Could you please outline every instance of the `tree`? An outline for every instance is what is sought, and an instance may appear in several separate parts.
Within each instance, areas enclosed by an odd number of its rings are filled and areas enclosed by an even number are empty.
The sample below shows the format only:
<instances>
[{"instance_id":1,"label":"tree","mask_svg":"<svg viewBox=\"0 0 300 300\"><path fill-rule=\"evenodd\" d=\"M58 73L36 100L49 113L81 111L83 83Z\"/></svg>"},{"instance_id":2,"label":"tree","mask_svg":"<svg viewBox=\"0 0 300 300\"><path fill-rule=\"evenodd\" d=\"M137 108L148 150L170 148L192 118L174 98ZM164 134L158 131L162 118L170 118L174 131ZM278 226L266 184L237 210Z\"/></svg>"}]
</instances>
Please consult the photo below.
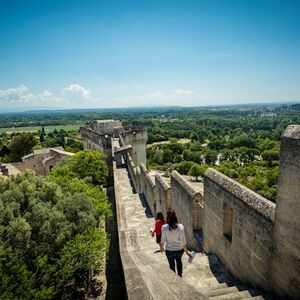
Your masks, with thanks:
<instances>
[{"instance_id":1,"label":"tree","mask_svg":"<svg viewBox=\"0 0 300 300\"><path fill-rule=\"evenodd\" d=\"M204 157L205 163L205 164L209 164L210 165L215 163L217 159L217 152L214 150L208 149L206 149L202 152Z\"/></svg>"},{"instance_id":2,"label":"tree","mask_svg":"<svg viewBox=\"0 0 300 300\"><path fill-rule=\"evenodd\" d=\"M38 141L36 138L33 133L22 133L17 136L10 142L9 147L11 151L10 156L11 161L20 161L22 157L23 156L31 152L34 146L38 145Z\"/></svg>"},{"instance_id":3,"label":"tree","mask_svg":"<svg viewBox=\"0 0 300 300\"><path fill-rule=\"evenodd\" d=\"M0 157L3 157L8 155L12 152L11 151L6 145L3 145L0 151Z\"/></svg>"},{"instance_id":4,"label":"tree","mask_svg":"<svg viewBox=\"0 0 300 300\"><path fill-rule=\"evenodd\" d=\"M196 181L197 181L199 176L203 176L207 168L208 167L206 167L202 165L202 166L198 164L193 164L190 169L188 173L191 176L195 177Z\"/></svg>"},{"instance_id":5,"label":"tree","mask_svg":"<svg viewBox=\"0 0 300 300\"><path fill-rule=\"evenodd\" d=\"M269 165L272 164L272 161L276 161L279 160L279 152L275 150L266 150L262 152L261 157L262 155L263 160L267 161Z\"/></svg>"},{"instance_id":6,"label":"tree","mask_svg":"<svg viewBox=\"0 0 300 300\"><path fill-rule=\"evenodd\" d=\"M157 149L154 154L153 159L154 162L158 164L162 164L163 162L163 150Z\"/></svg>"},{"instance_id":7,"label":"tree","mask_svg":"<svg viewBox=\"0 0 300 300\"><path fill-rule=\"evenodd\" d=\"M175 165L175 169L181 174L185 175L188 174L188 173L190 169L195 163L192 161L183 161Z\"/></svg>"},{"instance_id":8,"label":"tree","mask_svg":"<svg viewBox=\"0 0 300 300\"><path fill-rule=\"evenodd\" d=\"M66 164L70 169L72 171L77 174L78 178L83 179L87 177L92 177L92 184L103 184L108 174L108 168L106 163L104 160L105 156L97 151L92 151L85 150L77 152L73 157L68 159Z\"/></svg>"},{"instance_id":9,"label":"tree","mask_svg":"<svg viewBox=\"0 0 300 300\"><path fill-rule=\"evenodd\" d=\"M68 165L54 169L49 178L35 176L33 172L29 171L7 179L0 178L0 276L1 280L0 295L6 299L29 299L76 298L74 291L84 283L89 283L92 272L101 269L103 265L103 258L108 245L105 232L97 228L99 224L99 217L110 215L110 207L103 191L100 187L92 185L92 176L82 179L77 178L83 173L72 171ZM75 278L83 278L79 283ZM90 153L85 154L90 158ZM68 295L63 294L70 291Z\"/></svg>"}]
</instances>

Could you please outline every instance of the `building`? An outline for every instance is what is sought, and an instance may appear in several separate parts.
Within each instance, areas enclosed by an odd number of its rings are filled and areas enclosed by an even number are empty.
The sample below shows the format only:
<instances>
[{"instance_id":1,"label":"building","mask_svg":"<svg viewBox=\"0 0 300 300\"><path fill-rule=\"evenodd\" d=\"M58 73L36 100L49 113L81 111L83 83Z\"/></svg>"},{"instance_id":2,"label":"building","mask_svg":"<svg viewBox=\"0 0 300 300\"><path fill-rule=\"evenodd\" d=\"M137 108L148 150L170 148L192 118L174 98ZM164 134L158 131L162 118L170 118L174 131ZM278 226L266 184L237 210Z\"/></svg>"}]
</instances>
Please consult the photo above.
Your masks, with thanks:
<instances>
[{"instance_id":1,"label":"building","mask_svg":"<svg viewBox=\"0 0 300 300\"><path fill-rule=\"evenodd\" d=\"M64 158L72 157L75 153L68 152L63 149L63 147L54 147L52 148L46 148L35 150L31 153L22 157L22 161L14 163L6 164L1 164L1 171L2 175L7 176L15 175L28 169L34 170L37 175L48 175L51 170L57 162Z\"/></svg>"}]
</instances>

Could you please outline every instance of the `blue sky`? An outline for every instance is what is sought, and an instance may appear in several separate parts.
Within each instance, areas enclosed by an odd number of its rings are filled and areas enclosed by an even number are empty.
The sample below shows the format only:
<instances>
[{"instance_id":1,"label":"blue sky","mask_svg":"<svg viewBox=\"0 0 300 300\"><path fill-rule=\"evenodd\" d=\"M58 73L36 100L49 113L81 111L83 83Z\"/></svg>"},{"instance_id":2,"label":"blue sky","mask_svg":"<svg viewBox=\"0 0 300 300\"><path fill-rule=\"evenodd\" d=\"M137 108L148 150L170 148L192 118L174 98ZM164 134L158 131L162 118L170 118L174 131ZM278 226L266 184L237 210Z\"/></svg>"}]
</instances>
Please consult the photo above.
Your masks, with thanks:
<instances>
[{"instance_id":1,"label":"blue sky","mask_svg":"<svg viewBox=\"0 0 300 300\"><path fill-rule=\"evenodd\" d=\"M125 107L129 106L229 104L300 100L300 1L254 0L196 0L141 0L137 1L97 0L68 1L44 0L0 0L0 110L31 108Z\"/></svg>"}]
</instances>

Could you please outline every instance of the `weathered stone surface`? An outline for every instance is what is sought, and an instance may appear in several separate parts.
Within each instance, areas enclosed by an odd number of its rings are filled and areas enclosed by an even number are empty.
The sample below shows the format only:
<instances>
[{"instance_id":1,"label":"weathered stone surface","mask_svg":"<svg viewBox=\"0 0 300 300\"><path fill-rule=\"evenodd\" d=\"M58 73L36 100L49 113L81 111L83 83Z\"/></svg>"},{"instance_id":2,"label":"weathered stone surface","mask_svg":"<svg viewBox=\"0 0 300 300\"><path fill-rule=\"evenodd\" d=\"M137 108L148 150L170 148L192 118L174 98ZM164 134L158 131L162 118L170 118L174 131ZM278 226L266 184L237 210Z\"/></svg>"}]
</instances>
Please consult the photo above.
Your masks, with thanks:
<instances>
[{"instance_id":1,"label":"weathered stone surface","mask_svg":"<svg viewBox=\"0 0 300 300\"><path fill-rule=\"evenodd\" d=\"M197 205L202 202L202 195L193 188L176 170L171 173L171 184L172 206L176 212L179 222L184 225L186 234L187 240L188 245L196 250L200 250L200 245L194 235L194 230L202 229L202 222L203 206Z\"/></svg>"},{"instance_id":2,"label":"weathered stone surface","mask_svg":"<svg viewBox=\"0 0 300 300\"><path fill-rule=\"evenodd\" d=\"M300 294L300 230L300 125L290 125L283 133L281 141L281 149L279 165L280 169L278 183L277 202L275 220L275 228L274 232L275 248L273 260L272 279L274 283L274 289L280 294L284 296L288 295L289 297L298 298Z\"/></svg>"},{"instance_id":3,"label":"weathered stone surface","mask_svg":"<svg viewBox=\"0 0 300 300\"><path fill-rule=\"evenodd\" d=\"M215 182L225 190L248 205L250 209L253 209L259 213L267 219L274 220L275 214L275 209L276 205L272 202L263 197L244 186L232 179L213 169L208 169L205 174L205 178L207 178Z\"/></svg>"},{"instance_id":4,"label":"weathered stone surface","mask_svg":"<svg viewBox=\"0 0 300 300\"><path fill-rule=\"evenodd\" d=\"M207 170L204 179L204 196L195 189L176 171L171 172L171 185L166 184L160 175L148 171L143 160L145 147L143 131L134 132L130 128L127 135L125 128L115 128L113 133L119 136L117 144L123 146L133 141L133 150L120 159L119 166L125 161L128 169L123 168L117 169L114 162L114 176L120 244L122 260L124 267L129 299L200 299L204 298L193 287L216 299L239 299L252 297L247 291L238 292L233 288L227 289L226 285L232 285L225 274L220 275L213 256L197 255L191 266L184 262L184 280L189 284L182 286L182 280L169 270L165 256L154 252L157 247L148 234L149 228L153 226L154 220L151 214L160 210L165 212L171 205L177 213L179 220L185 227L188 245L197 248L199 244L195 238L194 230L203 229L205 250L217 254L231 272L242 281L276 292L284 297L297 298L300 293L299 271L300 267L300 143L300 125L292 125L282 134L280 161L280 171L278 185L277 206L271 202L231 179L212 169ZM82 131L89 143L86 148L100 150L104 147L103 138L91 131ZM115 146L113 137L109 142ZM143 162L137 165L136 158ZM137 153L143 148L141 156ZM135 194L135 190L141 195Z\"/></svg>"},{"instance_id":5,"label":"weathered stone surface","mask_svg":"<svg viewBox=\"0 0 300 300\"><path fill-rule=\"evenodd\" d=\"M241 280L270 290L272 287L268 279L271 273L271 260L273 252L274 205L268 201L220 173L214 170L208 170L204 178L204 197L205 201L204 210L204 222L203 226L204 246L205 251L217 254L231 272ZM223 233L224 219L224 205L230 206L233 212L232 229L232 235L230 239Z\"/></svg>"},{"instance_id":6,"label":"weathered stone surface","mask_svg":"<svg viewBox=\"0 0 300 300\"><path fill-rule=\"evenodd\" d=\"M172 207L172 198L170 186L164 181L160 174L156 173L155 177L154 198L156 210L157 213L158 211L162 212L164 216L166 216L167 210Z\"/></svg>"},{"instance_id":7,"label":"weathered stone surface","mask_svg":"<svg viewBox=\"0 0 300 300\"><path fill-rule=\"evenodd\" d=\"M123 266L128 296L128 299L164 299L205 299L207 298L193 287L188 285L185 281L169 269L165 255L155 251L159 248L155 243L154 239L149 235L149 229L154 225L154 217L149 217L149 208L145 207L139 198L138 194L134 194L130 185L128 175L126 169L117 169L115 166L115 190L119 235L121 258Z\"/></svg>"}]
</instances>

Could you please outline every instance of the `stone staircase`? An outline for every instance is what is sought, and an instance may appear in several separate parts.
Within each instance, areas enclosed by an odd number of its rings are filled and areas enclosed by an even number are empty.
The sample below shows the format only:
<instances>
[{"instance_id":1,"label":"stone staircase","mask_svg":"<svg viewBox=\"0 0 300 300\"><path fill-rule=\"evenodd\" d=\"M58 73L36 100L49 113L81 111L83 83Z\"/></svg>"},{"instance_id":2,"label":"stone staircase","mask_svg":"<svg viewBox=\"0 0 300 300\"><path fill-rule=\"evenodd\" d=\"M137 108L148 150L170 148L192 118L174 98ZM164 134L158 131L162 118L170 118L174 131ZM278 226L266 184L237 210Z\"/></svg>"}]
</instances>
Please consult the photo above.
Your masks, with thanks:
<instances>
[{"instance_id":1,"label":"stone staircase","mask_svg":"<svg viewBox=\"0 0 300 300\"><path fill-rule=\"evenodd\" d=\"M149 231L154 223L154 219L143 197L135 193L130 183L130 179L126 168L119 168L115 170L115 190L119 237L120 251L126 284L128 299L202 299L272 299L260 295L260 292L243 285L234 280L216 256L197 253L192 263L188 263L188 258L184 253L183 258L183 277L181 278L169 269L168 263L165 254L159 253L159 247L156 243L155 238L151 237Z\"/></svg>"}]
</instances>

